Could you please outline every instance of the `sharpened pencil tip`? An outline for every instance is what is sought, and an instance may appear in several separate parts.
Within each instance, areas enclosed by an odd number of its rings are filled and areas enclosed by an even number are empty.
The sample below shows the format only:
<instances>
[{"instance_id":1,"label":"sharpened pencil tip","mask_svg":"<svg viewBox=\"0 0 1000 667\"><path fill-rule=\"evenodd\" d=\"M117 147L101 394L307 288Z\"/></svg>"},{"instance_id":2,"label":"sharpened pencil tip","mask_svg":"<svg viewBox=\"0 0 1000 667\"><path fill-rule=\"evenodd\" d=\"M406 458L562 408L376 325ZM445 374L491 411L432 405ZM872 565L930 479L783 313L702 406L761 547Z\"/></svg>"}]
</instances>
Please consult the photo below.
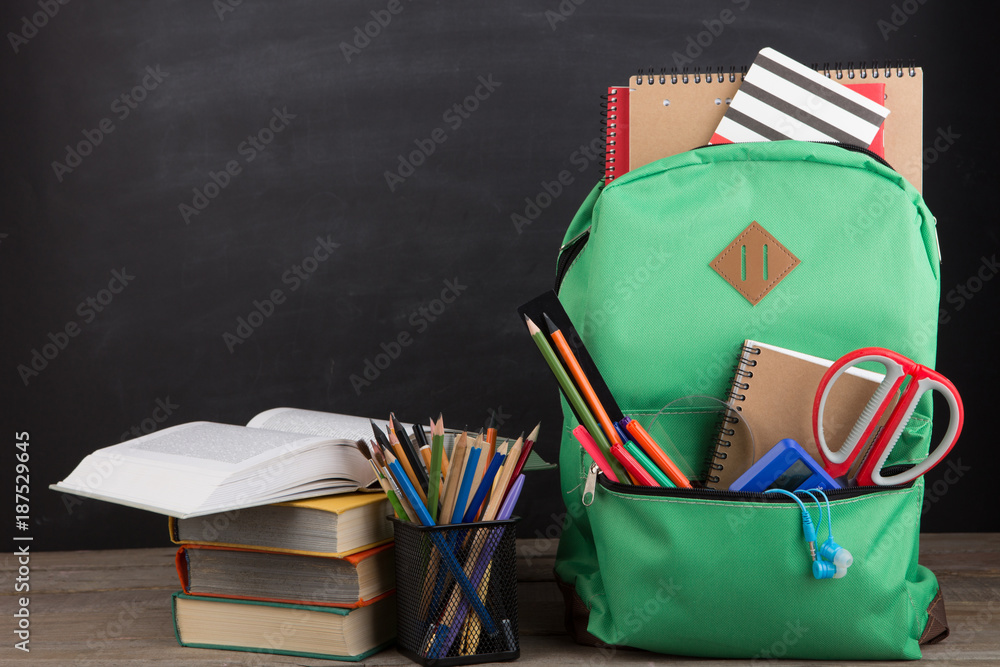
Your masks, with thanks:
<instances>
[{"instance_id":1,"label":"sharpened pencil tip","mask_svg":"<svg viewBox=\"0 0 1000 667\"><path fill-rule=\"evenodd\" d=\"M549 334L553 334L559 331L559 327L555 324L547 314L543 312L543 317L549 330Z\"/></svg>"},{"instance_id":2,"label":"sharpened pencil tip","mask_svg":"<svg viewBox=\"0 0 1000 667\"><path fill-rule=\"evenodd\" d=\"M530 335L535 335L536 333L540 333L540 329L538 327L531 319L531 318L526 315L525 314L524 318L526 322Z\"/></svg>"},{"instance_id":3,"label":"sharpened pencil tip","mask_svg":"<svg viewBox=\"0 0 1000 667\"><path fill-rule=\"evenodd\" d=\"M536 441L540 430L540 421L529 434L527 440L534 442Z\"/></svg>"}]
</instances>

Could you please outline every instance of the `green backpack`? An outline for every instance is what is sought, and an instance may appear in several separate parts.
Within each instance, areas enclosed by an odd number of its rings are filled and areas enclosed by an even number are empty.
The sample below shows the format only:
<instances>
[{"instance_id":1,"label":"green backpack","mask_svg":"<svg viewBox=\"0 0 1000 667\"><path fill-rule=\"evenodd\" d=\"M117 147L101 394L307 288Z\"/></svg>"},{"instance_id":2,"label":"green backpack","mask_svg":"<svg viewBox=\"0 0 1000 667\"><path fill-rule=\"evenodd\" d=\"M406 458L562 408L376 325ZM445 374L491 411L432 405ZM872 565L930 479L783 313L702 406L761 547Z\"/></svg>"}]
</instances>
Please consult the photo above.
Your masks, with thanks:
<instances>
[{"instance_id":1,"label":"green backpack","mask_svg":"<svg viewBox=\"0 0 1000 667\"><path fill-rule=\"evenodd\" d=\"M887 347L930 367L935 359L940 281L935 221L915 188L873 154L851 146L781 141L704 147L656 161L593 190L569 226L557 263L557 293L622 410L645 425L671 400L698 393L725 399L743 339L755 339L832 360L865 345ZM948 632L937 580L931 571L917 563L923 478L902 487L862 487L830 493L837 541L853 553L855 562L842 580L815 580L809 573L798 506L788 498L703 489L655 489L614 484L597 471L570 432L577 420L563 399L564 426L560 451L561 489L568 510L554 570L567 602L567 624L578 641L608 647L627 646L665 653L723 658L918 659L921 644L942 640ZM751 289L726 280L709 264L754 222L770 233L770 253L784 248L801 262L790 269L782 262ZM909 464L926 456L930 439L931 396L925 395L888 463ZM678 443L686 459L704 457L705 442ZM768 252L748 242L742 252Z\"/></svg>"}]
</instances>

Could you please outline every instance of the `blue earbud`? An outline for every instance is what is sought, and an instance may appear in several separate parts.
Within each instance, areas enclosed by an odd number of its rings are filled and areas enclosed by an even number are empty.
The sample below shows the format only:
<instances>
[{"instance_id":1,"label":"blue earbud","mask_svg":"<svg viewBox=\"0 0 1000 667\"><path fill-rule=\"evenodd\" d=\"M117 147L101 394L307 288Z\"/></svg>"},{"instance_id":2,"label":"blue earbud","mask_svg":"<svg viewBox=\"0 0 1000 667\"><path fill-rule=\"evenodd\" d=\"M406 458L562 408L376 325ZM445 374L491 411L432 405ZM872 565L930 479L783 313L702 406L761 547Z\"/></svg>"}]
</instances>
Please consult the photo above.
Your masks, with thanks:
<instances>
[{"instance_id":1,"label":"blue earbud","mask_svg":"<svg viewBox=\"0 0 1000 667\"><path fill-rule=\"evenodd\" d=\"M812 572L815 579L834 579L843 577L853 561L851 553L833 541L832 532L832 515L826 494L820 489L814 490L822 495L826 503L828 526L828 538L821 546L818 553L816 548L817 532L810 515L804 504L795 494L782 489L768 489L763 493L780 493L791 498L799 505L802 515L803 536L807 544L812 562ZM810 489L801 492L806 493L816 502L820 512L819 526L821 530L823 515L823 506Z\"/></svg>"},{"instance_id":2,"label":"blue earbud","mask_svg":"<svg viewBox=\"0 0 1000 667\"><path fill-rule=\"evenodd\" d=\"M822 523L822 516L823 508L814 493L819 493L824 499L827 511L828 537L819 548L819 557L826 567L820 568L824 574L832 570L832 574L821 578L842 578L846 573L847 568L853 563L853 557L849 551L835 542L832 533L832 513L827 496L823 490L818 488L803 491L815 500L820 510L821 516L820 523ZM814 565L814 577L816 571L817 561Z\"/></svg>"},{"instance_id":3,"label":"blue earbud","mask_svg":"<svg viewBox=\"0 0 1000 667\"><path fill-rule=\"evenodd\" d=\"M848 550L842 547L834 541L832 533L832 514L830 510L829 499L823 490L819 489L815 489L816 492L823 496L827 508L828 538L820 547L820 557L833 563L837 568L838 572L841 572L837 578L842 577L846 570L853 562L853 556Z\"/></svg>"}]
</instances>

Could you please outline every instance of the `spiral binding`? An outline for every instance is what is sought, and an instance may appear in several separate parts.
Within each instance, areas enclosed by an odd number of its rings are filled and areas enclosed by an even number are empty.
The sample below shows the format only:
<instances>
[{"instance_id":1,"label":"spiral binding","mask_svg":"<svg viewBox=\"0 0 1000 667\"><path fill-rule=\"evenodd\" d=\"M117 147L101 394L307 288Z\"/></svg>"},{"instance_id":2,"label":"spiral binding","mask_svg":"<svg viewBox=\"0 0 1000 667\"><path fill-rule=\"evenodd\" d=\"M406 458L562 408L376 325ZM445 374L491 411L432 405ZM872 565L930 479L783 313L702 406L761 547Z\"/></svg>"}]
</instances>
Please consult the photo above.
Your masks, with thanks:
<instances>
[{"instance_id":1,"label":"spiral binding","mask_svg":"<svg viewBox=\"0 0 1000 667\"><path fill-rule=\"evenodd\" d=\"M845 68L840 61L834 63L832 67L827 63L820 64L812 63L812 68L830 78L839 80L868 79L890 78L908 76L912 77L916 76L916 68L915 61L911 60L907 62L898 59L894 65L887 59L881 67L874 61L869 69L866 61L860 61L858 67L854 68L854 62L849 60Z\"/></svg>"},{"instance_id":2,"label":"spiral binding","mask_svg":"<svg viewBox=\"0 0 1000 667\"><path fill-rule=\"evenodd\" d=\"M701 68L695 67L690 73L687 67L681 69L661 67L657 73L656 68L650 67L644 72L641 67L637 73L637 85L652 85L657 82L662 85L668 82L672 84L736 82L738 75L740 82L744 79L748 70L748 66L731 66L728 72L721 66L714 72L709 68L702 74ZM916 76L916 66L913 60L908 61L898 60L894 64L887 59L881 67L875 61L869 68L866 61L860 61L856 69L853 61L848 61L846 68L840 61L834 62L832 68L829 62L821 64L813 63L812 68L830 78L839 79L873 79L909 76Z\"/></svg>"},{"instance_id":3,"label":"spiral binding","mask_svg":"<svg viewBox=\"0 0 1000 667\"><path fill-rule=\"evenodd\" d=\"M604 166L606 176L601 184L601 188L615 179L615 175L607 175L616 160L616 146L617 102L617 95L606 93L601 95L602 102L601 119L602 133L604 137L604 149L600 154L601 162Z\"/></svg>"},{"instance_id":4,"label":"spiral binding","mask_svg":"<svg viewBox=\"0 0 1000 667\"><path fill-rule=\"evenodd\" d=\"M738 364L735 369L734 379L728 394L729 400L738 401L746 400L746 395L742 393L750 388L749 382L745 381L753 377L753 371L744 367L754 367L758 364L756 359L751 359L749 355L758 355L762 352L760 348L745 345L741 346L741 355ZM715 447L712 451L707 465L710 470L720 471L724 469L724 464L717 463L728 458L728 452L723 450L732 446L732 440L726 439L735 436L735 428L727 428L726 424L736 424L741 420L724 412L716 427L717 436L713 440ZM720 476L709 473L707 483L716 483L720 482Z\"/></svg>"},{"instance_id":5,"label":"spiral binding","mask_svg":"<svg viewBox=\"0 0 1000 667\"><path fill-rule=\"evenodd\" d=\"M658 74L654 68L648 68L645 75L640 67L637 73L637 85L647 84L652 85L657 82L662 85L668 82L675 85L679 82L683 84L694 83L712 83L735 82L738 76L740 81L744 80L748 68L744 66L740 67L732 66L727 74L721 65L714 74L709 68L703 74L700 67L695 67L690 73L686 66L678 72L677 68L660 68Z\"/></svg>"},{"instance_id":6,"label":"spiral binding","mask_svg":"<svg viewBox=\"0 0 1000 667\"><path fill-rule=\"evenodd\" d=\"M607 160L609 148L608 128L609 118L608 106L609 94L605 93L600 95L601 103L600 119L601 131L601 135L604 139L603 149L599 154L599 163L603 165L606 175L609 162ZM611 180L606 178L601 180L600 187L602 187Z\"/></svg>"}]
</instances>

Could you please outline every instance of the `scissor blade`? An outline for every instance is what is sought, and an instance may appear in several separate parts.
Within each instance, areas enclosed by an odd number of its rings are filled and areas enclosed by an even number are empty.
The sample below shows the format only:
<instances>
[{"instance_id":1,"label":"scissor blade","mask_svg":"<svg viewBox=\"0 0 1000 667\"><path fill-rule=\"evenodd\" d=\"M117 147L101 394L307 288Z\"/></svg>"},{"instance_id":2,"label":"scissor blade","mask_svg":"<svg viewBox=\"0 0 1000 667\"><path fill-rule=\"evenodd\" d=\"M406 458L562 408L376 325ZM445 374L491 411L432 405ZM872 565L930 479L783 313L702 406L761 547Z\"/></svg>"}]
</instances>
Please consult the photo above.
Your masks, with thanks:
<instances>
[{"instance_id":1,"label":"scissor blade","mask_svg":"<svg viewBox=\"0 0 1000 667\"><path fill-rule=\"evenodd\" d=\"M857 476L861 467L870 454L873 454L872 449L880 437L900 398L907 383L905 381L900 389L889 399L888 404L877 426L870 437L865 443L860 453L855 459L847 473L847 478L853 482Z\"/></svg>"}]
</instances>

